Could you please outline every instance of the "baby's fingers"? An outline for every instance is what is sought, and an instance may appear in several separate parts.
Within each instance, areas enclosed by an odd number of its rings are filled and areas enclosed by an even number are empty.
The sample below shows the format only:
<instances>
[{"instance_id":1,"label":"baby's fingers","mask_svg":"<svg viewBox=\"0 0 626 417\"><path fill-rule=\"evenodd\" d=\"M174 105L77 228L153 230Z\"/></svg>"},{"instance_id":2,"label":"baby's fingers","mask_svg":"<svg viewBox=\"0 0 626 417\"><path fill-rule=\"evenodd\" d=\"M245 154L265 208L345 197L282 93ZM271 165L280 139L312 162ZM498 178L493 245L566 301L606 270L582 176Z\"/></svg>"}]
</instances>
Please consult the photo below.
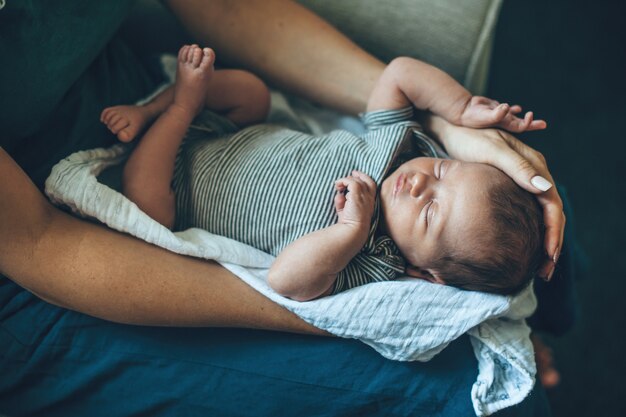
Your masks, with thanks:
<instances>
[{"instance_id":1,"label":"baby's fingers","mask_svg":"<svg viewBox=\"0 0 626 417\"><path fill-rule=\"evenodd\" d=\"M534 120L533 117L534 117L533 112L527 112L525 116L523 121L521 122L520 131L524 131L539 130L547 128L547 123L543 120Z\"/></svg>"},{"instance_id":2,"label":"baby's fingers","mask_svg":"<svg viewBox=\"0 0 626 417\"><path fill-rule=\"evenodd\" d=\"M500 103L496 100L491 99L487 97L481 96L473 96L471 100L471 105L476 106L485 106L491 109L493 109L500 105Z\"/></svg>"},{"instance_id":3,"label":"baby's fingers","mask_svg":"<svg viewBox=\"0 0 626 417\"><path fill-rule=\"evenodd\" d=\"M375 193L377 186L376 182L369 176L361 171L355 170L353 172L352 170L352 175L363 183L364 183L370 193L373 192Z\"/></svg>"},{"instance_id":4,"label":"baby's fingers","mask_svg":"<svg viewBox=\"0 0 626 417\"><path fill-rule=\"evenodd\" d=\"M350 177L345 177L335 181L335 189L341 192L346 192L344 191L352 192L358 194L362 193L362 191L368 189L364 182L357 178L352 176L348 176Z\"/></svg>"},{"instance_id":5,"label":"baby's fingers","mask_svg":"<svg viewBox=\"0 0 626 417\"><path fill-rule=\"evenodd\" d=\"M340 192L345 192L348 188L349 184L354 180L350 177L344 177L335 181L335 189Z\"/></svg>"},{"instance_id":6,"label":"baby's fingers","mask_svg":"<svg viewBox=\"0 0 626 417\"><path fill-rule=\"evenodd\" d=\"M547 123L543 120L533 120L533 112L527 112L523 119L513 115L512 113L508 115L506 119L501 123L500 127L514 133L520 133L525 131L540 130L547 128Z\"/></svg>"},{"instance_id":7,"label":"baby's fingers","mask_svg":"<svg viewBox=\"0 0 626 417\"><path fill-rule=\"evenodd\" d=\"M346 199L345 195L341 192L338 191L335 196L334 200L335 208L337 213L341 212L344 208L345 207Z\"/></svg>"},{"instance_id":8,"label":"baby's fingers","mask_svg":"<svg viewBox=\"0 0 626 417\"><path fill-rule=\"evenodd\" d=\"M538 130L542 130L547 128L547 122L543 120L533 120L530 124L526 130L529 131Z\"/></svg>"},{"instance_id":9,"label":"baby's fingers","mask_svg":"<svg viewBox=\"0 0 626 417\"><path fill-rule=\"evenodd\" d=\"M510 132L517 133L524 132L527 128L532 122L532 112L527 112L523 119L520 118L509 112L506 116L498 125L500 127Z\"/></svg>"}]
</instances>

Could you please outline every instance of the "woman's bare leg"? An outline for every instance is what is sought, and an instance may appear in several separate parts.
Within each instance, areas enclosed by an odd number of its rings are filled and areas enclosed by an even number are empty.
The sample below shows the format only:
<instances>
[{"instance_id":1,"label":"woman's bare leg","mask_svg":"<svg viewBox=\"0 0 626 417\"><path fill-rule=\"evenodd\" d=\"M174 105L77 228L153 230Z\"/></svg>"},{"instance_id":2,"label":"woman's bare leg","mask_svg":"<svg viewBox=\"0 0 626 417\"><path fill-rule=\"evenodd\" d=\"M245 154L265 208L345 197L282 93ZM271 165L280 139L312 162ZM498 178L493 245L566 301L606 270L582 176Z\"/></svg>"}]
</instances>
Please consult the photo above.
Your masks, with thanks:
<instances>
[{"instance_id":1,"label":"woman's bare leg","mask_svg":"<svg viewBox=\"0 0 626 417\"><path fill-rule=\"evenodd\" d=\"M180 255L100 225L73 217L52 206L26 175L4 150L0 148L0 214L0 240L3 244L0 254L0 273L47 301L56 305L108 320L129 324L183 326L223 326L273 329L283 331L326 334L263 296L227 270L215 263Z\"/></svg>"},{"instance_id":2,"label":"woman's bare leg","mask_svg":"<svg viewBox=\"0 0 626 417\"><path fill-rule=\"evenodd\" d=\"M166 3L191 35L197 40L210 45L220 54L220 58L233 65L250 70L278 87L335 109L356 114L364 110L371 90L385 67L383 63L364 51L329 24L295 1L277 0L250 1L232 0L166 0Z\"/></svg>"}]
</instances>

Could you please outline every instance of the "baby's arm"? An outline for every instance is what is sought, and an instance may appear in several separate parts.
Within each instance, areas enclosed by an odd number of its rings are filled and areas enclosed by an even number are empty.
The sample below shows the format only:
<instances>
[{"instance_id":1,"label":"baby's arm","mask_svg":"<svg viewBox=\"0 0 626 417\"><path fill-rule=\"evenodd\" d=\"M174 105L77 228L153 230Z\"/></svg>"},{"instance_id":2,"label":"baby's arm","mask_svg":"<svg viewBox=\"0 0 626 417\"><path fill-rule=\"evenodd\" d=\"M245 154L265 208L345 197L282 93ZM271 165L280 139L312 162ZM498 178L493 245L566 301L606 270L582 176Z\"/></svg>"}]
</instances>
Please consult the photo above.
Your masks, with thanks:
<instances>
[{"instance_id":1,"label":"baby's arm","mask_svg":"<svg viewBox=\"0 0 626 417\"><path fill-rule=\"evenodd\" d=\"M387 109L397 109L412 105L421 110L426 110L442 117L451 123L458 125L477 128L492 127L499 127L514 132L543 129L547 126L543 120L533 120L533 113L528 111L522 120L515 115L521 111L521 107L517 105L512 106L484 97L474 96L455 80L443 71L422 61L410 58L403 57L394 59L387 67L379 79L369 98L367 111ZM414 74L421 74L417 78Z\"/></svg>"},{"instance_id":2,"label":"baby's arm","mask_svg":"<svg viewBox=\"0 0 626 417\"><path fill-rule=\"evenodd\" d=\"M373 214L376 194L376 184L369 176L354 170L352 175L336 181L337 194L335 198L335 206L339 218L337 223L329 227L306 235L293 242L280 253L269 271L268 282L273 289L280 294L298 301L307 301L330 293L338 273L343 270L364 245L367 239Z\"/></svg>"}]
</instances>

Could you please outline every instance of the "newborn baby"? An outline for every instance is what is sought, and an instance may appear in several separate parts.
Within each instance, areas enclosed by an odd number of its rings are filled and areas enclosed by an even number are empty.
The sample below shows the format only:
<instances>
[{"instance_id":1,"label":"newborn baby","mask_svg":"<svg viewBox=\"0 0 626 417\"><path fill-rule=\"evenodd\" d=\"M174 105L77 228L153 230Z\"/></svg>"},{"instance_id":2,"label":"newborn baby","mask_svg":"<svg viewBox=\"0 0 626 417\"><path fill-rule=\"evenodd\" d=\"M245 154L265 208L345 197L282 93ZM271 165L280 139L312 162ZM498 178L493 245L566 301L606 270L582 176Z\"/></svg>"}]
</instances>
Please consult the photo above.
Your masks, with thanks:
<instances>
[{"instance_id":1,"label":"newborn baby","mask_svg":"<svg viewBox=\"0 0 626 417\"><path fill-rule=\"evenodd\" d=\"M541 214L535 199L494 167L447 160L438 145L424 135L413 117L411 104L444 117L451 122L472 127L496 126L515 132L545 128L545 122L534 120L530 112L522 120L515 115L522 109L481 97L474 97L448 75L429 65L407 57L394 60L385 70L372 93L363 120L369 131L362 136L339 130L320 137L272 125L256 125L238 131L238 126L254 123L267 111L267 92L253 75L239 72L225 90L213 72L213 51L192 45L180 50L176 84L146 105L151 111L135 106L119 106L104 110L102 120L122 141L132 141L153 117L157 117L132 153L124 171L123 192L145 212L168 227L178 229L197 227L241 241L278 256L269 273L269 284L280 294L298 300L307 300L371 282L389 280L404 274L466 289L508 294L517 292L529 282L542 256ZM192 120L205 106L224 117L209 113L200 114L187 133ZM251 91L252 95L228 94L227 90Z\"/></svg>"}]
</instances>

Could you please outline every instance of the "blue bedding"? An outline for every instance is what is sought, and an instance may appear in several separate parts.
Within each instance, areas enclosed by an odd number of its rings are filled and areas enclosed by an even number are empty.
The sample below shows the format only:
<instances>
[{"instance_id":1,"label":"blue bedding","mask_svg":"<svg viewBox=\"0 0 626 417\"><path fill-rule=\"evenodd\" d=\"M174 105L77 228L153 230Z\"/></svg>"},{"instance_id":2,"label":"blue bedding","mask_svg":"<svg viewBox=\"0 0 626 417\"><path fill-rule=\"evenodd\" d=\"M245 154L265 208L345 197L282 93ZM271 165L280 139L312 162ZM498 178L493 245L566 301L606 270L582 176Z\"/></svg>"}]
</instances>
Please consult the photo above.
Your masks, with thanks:
<instances>
[{"instance_id":1,"label":"blue bedding","mask_svg":"<svg viewBox=\"0 0 626 417\"><path fill-rule=\"evenodd\" d=\"M457 340L428 363L392 361L385 359L368 346L354 340L237 329L171 328L145 327L116 324L46 304L5 278L0 279L0 412L12 416L170 416L309 416L470 416L474 414L470 399L470 390L477 373L477 364L467 336ZM550 416L544 390L536 389L522 404L497 413L502 416Z\"/></svg>"}]
</instances>

